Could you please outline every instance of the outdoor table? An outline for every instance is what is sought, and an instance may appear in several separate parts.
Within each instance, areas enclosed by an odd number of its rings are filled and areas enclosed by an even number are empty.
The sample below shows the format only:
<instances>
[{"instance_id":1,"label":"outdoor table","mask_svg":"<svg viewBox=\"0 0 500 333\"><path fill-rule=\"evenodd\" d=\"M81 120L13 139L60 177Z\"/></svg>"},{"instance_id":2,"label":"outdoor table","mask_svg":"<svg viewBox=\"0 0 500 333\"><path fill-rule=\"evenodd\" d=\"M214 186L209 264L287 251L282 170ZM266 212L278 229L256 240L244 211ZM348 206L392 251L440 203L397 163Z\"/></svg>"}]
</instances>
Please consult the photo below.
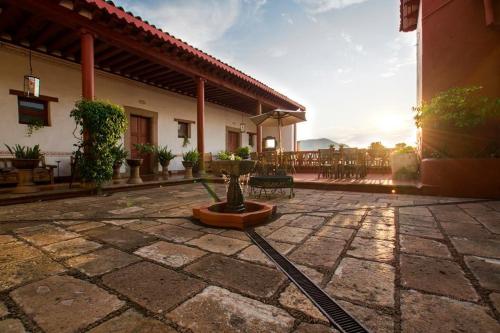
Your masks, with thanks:
<instances>
[{"instance_id":1,"label":"outdoor table","mask_svg":"<svg viewBox=\"0 0 500 333\"><path fill-rule=\"evenodd\" d=\"M284 189L290 189L289 197L292 198L294 195L293 187L294 185L293 177L284 175L273 175L269 176L251 176L249 180L250 195L255 195L258 189L259 191L258 197L260 198L263 190L265 194L269 199L268 189L271 193L275 193L278 189L282 194Z\"/></svg>"}]
</instances>

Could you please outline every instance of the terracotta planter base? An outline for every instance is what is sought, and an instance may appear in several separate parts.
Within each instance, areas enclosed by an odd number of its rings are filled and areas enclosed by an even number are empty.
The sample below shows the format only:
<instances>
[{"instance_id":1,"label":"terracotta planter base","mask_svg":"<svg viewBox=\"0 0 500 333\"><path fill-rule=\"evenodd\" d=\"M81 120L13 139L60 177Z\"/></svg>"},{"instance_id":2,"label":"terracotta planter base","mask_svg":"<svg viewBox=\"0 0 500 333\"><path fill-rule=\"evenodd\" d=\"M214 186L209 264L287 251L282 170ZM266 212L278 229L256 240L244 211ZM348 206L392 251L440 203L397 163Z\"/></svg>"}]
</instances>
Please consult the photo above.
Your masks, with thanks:
<instances>
[{"instance_id":1,"label":"terracotta planter base","mask_svg":"<svg viewBox=\"0 0 500 333\"><path fill-rule=\"evenodd\" d=\"M193 209L193 217L199 220L204 224L211 226L229 228L233 228L242 230L248 227L263 223L276 213L276 206L252 201L245 201L245 212L241 213L224 213L225 207L227 203L225 202L207 205Z\"/></svg>"}]
</instances>

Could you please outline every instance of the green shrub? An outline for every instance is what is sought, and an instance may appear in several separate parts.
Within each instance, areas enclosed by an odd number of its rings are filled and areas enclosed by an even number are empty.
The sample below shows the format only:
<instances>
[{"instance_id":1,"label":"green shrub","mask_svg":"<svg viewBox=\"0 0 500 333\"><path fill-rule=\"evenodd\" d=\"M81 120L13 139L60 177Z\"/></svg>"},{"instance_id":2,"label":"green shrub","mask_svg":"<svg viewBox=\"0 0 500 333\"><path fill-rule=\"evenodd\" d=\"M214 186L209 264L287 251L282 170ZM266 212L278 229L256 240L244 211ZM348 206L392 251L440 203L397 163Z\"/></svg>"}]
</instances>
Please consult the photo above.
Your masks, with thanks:
<instances>
[{"instance_id":1,"label":"green shrub","mask_svg":"<svg viewBox=\"0 0 500 333\"><path fill-rule=\"evenodd\" d=\"M237 149L236 154L238 156L242 158L243 159L248 159L251 151L250 149L251 148L247 146L245 147L241 147Z\"/></svg>"},{"instance_id":2,"label":"green shrub","mask_svg":"<svg viewBox=\"0 0 500 333\"><path fill-rule=\"evenodd\" d=\"M124 148L122 144L114 146L111 149L111 153L113 157L114 163L114 164L121 163L128 157L128 151L125 149Z\"/></svg>"},{"instance_id":3,"label":"green shrub","mask_svg":"<svg viewBox=\"0 0 500 333\"><path fill-rule=\"evenodd\" d=\"M95 183L99 190L102 183L111 179L113 172L113 165L115 161L113 154L113 149L118 143L126 129L127 123L125 113L122 107L108 102L100 101L81 100L76 102L75 107L71 112L70 115L75 121L81 137L76 145L77 150L74 154L77 161L77 165L81 178L87 182Z\"/></svg>"},{"instance_id":4,"label":"green shrub","mask_svg":"<svg viewBox=\"0 0 500 333\"><path fill-rule=\"evenodd\" d=\"M429 119L435 120L439 125L439 122L445 122L459 128L474 127L484 123L488 120L500 116L500 99L493 99L483 96L477 94L483 88L478 86L471 87L453 88L438 94L428 103L424 103L421 107L414 108L415 114L414 118L417 127L422 127L423 122Z\"/></svg>"},{"instance_id":5,"label":"green shrub","mask_svg":"<svg viewBox=\"0 0 500 333\"><path fill-rule=\"evenodd\" d=\"M144 143L146 144L134 144L134 146L141 158L145 158L147 154L149 154L155 152L155 147L152 145L148 143Z\"/></svg>"},{"instance_id":6,"label":"green shrub","mask_svg":"<svg viewBox=\"0 0 500 333\"><path fill-rule=\"evenodd\" d=\"M403 154L414 153L415 151L414 147L410 146L408 146L404 143L399 143L395 145L394 155L395 154Z\"/></svg>"},{"instance_id":7,"label":"green shrub","mask_svg":"<svg viewBox=\"0 0 500 333\"><path fill-rule=\"evenodd\" d=\"M200 155L198 151L195 149L193 149L183 154L183 161L186 162L191 163L194 165L198 163Z\"/></svg>"},{"instance_id":8,"label":"green shrub","mask_svg":"<svg viewBox=\"0 0 500 333\"><path fill-rule=\"evenodd\" d=\"M12 147L8 146L10 145L5 144L5 145L10 153L15 156L16 159L40 159L41 155L42 155L38 144L33 147L26 146L22 146L18 144L16 144Z\"/></svg>"},{"instance_id":9,"label":"green shrub","mask_svg":"<svg viewBox=\"0 0 500 333\"><path fill-rule=\"evenodd\" d=\"M155 146L155 149L154 147L156 157L161 165L165 165L167 163L171 160L175 158L175 154L173 154L171 150L166 146Z\"/></svg>"}]
</instances>

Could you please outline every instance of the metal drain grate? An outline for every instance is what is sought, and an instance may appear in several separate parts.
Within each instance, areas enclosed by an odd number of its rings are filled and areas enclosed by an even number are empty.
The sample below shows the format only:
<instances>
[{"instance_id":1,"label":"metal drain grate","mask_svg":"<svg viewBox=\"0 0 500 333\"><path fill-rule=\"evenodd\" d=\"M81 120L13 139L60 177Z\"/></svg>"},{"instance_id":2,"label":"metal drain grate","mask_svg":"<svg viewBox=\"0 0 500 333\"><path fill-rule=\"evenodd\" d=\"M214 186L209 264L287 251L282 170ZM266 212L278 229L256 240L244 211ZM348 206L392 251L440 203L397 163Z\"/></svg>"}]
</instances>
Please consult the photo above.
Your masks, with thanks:
<instances>
[{"instance_id":1,"label":"metal drain grate","mask_svg":"<svg viewBox=\"0 0 500 333\"><path fill-rule=\"evenodd\" d=\"M263 238L252 229L247 229L246 233L252 240L289 278L318 308L328 319L335 328L344 333L368 333L369 331L338 304L319 287L306 276L291 262L277 251Z\"/></svg>"}]
</instances>

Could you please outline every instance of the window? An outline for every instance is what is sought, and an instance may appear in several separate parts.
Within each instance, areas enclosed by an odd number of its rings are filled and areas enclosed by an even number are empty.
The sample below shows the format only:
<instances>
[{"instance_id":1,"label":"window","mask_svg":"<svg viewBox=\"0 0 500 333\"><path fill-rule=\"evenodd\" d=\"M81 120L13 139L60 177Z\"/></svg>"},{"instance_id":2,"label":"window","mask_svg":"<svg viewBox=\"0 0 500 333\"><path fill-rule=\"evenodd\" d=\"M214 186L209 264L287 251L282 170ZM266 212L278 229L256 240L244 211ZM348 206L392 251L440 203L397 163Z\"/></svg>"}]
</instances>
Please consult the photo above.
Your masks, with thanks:
<instances>
[{"instance_id":1,"label":"window","mask_svg":"<svg viewBox=\"0 0 500 333\"><path fill-rule=\"evenodd\" d=\"M275 150L277 146L277 140L273 137L269 136L264 139L264 149L267 150Z\"/></svg>"},{"instance_id":2,"label":"window","mask_svg":"<svg viewBox=\"0 0 500 333\"><path fill-rule=\"evenodd\" d=\"M188 120L178 119L174 119L178 124L178 138L191 138L191 124L195 123L194 121Z\"/></svg>"},{"instance_id":3,"label":"window","mask_svg":"<svg viewBox=\"0 0 500 333\"><path fill-rule=\"evenodd\" d=\"M18 105L19 123L24 124L39 124L45 126L49 126L48 101L36 98L31 98L18 96Z\"/></svg>"},{"instance_id":4,"label":"window","mask_svg":"<svg viewBox=\"0 0 500 333\"><path fill-rule=\"evenodd\" d=\"M248 133L248 144L249 146L254 147L255 145L255 140L256 134L254 133Z\"/></svg>"}]
</instances>

